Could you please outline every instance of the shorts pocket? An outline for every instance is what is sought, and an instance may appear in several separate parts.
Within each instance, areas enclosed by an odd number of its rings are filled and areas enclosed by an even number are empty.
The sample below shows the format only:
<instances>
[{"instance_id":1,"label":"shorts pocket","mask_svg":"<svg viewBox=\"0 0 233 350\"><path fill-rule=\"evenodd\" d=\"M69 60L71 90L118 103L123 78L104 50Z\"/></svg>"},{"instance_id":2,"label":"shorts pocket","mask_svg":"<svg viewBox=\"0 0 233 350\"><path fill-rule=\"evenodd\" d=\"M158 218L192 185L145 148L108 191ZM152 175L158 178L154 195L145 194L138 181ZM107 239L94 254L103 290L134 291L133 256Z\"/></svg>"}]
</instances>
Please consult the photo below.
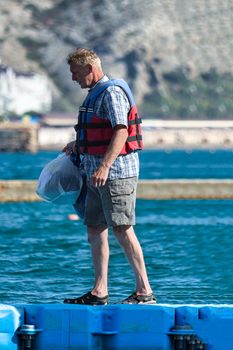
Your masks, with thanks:
<instances>
[{"instance_id":1,"label":"shorts pocket","mask_svg":"<svg viewBox=\"0 0 233 350\"><path fill-rule=\"evenodd\" d=\"M111 200L115 210L120 211L124 210L126 206L130 204L131 200L131 196L132 197L135 190L135 188L133 184L132 184L128 181L124 183L121 182L120 184L116 182L111 184L111 185L109 189L111 197Z\"/></svg>"}]
</instances>

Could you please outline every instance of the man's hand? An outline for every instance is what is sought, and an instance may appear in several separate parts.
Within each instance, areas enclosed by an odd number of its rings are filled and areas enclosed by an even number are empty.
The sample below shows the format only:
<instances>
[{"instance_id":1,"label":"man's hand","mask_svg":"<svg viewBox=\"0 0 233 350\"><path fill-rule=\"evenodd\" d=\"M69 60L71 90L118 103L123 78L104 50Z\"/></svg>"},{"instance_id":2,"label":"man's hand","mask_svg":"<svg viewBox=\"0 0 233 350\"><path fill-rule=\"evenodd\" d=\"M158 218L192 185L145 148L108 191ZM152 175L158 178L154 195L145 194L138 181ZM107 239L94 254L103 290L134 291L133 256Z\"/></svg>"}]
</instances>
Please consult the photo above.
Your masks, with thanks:
<instances>
[{"instance_id":1,"label":"man's hand","mask_svg":"<svg viewBox=\"0 0 233 350\"><path fill-rule=\"evenodd\" d=\"M77 154L76 147L76 141L73 141L69 143L62 149L63 150L61 151L66 153L66 155L71 155L69 154L73 153Z\"/></svg>"},{"instance_id":2,"label":"man's hand","mask_svg":"<svg viewBox=\"0 0 233 350\"><path fill-rule=\"evenodd\" d=\"M103 164L93 173L93 175L91 177L91 185L94 185L92 186L97 187L104 186L108 177L109 169L110 168Z\"/></svg>"}]
</instances>

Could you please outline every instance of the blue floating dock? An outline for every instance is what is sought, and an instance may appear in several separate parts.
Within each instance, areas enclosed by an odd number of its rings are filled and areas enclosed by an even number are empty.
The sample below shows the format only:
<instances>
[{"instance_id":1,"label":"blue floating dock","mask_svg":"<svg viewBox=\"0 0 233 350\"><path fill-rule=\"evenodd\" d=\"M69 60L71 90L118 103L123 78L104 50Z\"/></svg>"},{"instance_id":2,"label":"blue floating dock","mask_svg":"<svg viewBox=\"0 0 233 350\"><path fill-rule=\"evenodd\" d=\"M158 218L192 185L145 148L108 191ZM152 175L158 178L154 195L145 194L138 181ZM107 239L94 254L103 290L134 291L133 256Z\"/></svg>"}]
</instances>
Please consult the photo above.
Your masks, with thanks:
<instances>
[{"instance_id":1,"label":"blue floating dock","mask_svg":"<svg viewBox=\"0 0 233 350\"><path fill-rule=\"evenodd\" d=\"M233 350L233 305L167 305L162 304L152 305L123 305L91 306L56 304L42 304L8 305L0 304L0 350L23 350L27 349L40 350L130 350L198 350L206 349L211 350Z\"/></svg>"}]
</instances>

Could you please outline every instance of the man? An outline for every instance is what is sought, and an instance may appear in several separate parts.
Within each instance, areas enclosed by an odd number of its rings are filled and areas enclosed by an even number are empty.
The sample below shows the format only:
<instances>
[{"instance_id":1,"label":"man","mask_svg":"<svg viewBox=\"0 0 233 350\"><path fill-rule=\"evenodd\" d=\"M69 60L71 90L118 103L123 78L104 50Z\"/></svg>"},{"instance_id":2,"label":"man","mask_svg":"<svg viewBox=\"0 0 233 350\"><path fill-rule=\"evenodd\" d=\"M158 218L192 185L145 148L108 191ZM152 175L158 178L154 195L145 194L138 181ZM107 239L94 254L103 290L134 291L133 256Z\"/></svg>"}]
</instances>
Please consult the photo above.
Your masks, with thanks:
<instances>
[{"instance_id":1,"label":"man","mask_svg":"<svg viewBox=\"0 0 233 350\"><path fill-rule=\"evenodd\" d=\"M95 279L93 289L82 296L72 299L65 299L63 302L73 304L102 305L108 304L108 280L107 282L109 255L108 230L110 226L123 249L135 274L136 283L135 292L121 302L125 304L138 304L157 303L152 291L148 279L141 247L133 229L135 222L135 209L136 191L139 169L138 155L137 151L142 148L140 122L130 89L123 80L109 80L102 70L100 58L91 49L79 48L68 56L67 60L72 76L72 80L77 82L82 89L88 88L88 94L79 112L78 125L76 126L77 140L68 144L63 150L68 154L77 150L82 156L81 165L87 175L87 193L84 223L87 227L88 240L91 247Z\"/></svg>"}]
</instances>

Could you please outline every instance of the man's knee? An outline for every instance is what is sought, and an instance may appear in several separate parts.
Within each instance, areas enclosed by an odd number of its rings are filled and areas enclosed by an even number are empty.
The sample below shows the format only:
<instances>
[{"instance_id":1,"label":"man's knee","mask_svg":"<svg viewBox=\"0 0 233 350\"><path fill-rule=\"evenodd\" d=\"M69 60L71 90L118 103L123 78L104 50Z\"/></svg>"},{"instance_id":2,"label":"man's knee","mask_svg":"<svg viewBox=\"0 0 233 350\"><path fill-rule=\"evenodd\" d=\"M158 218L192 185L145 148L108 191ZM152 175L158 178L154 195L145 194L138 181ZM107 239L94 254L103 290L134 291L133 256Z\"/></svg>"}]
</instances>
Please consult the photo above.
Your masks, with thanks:
<instances>
[{"instance_id":1,"label":"man's knee","mask_svg":"<svg viewBox=\"0 0 233 350\"><path fill-rule=\"evenodd\" d=\"M128 232L129 232L129 229L133 226L127 225L121 225L113 227L113 231L118 240L120 241L126 237Z\"/></svg>"},{"instance_id":2,"label":"man's knee","mask_svg":"<svg viewBox=\"0 0 233 350\"><path fill-rule=\"evenodd\" d=\"M89 243L92 244L93 244L101 240L102 238L103 233L107 228L107 226L103 225L88 225L87 228L87 238Z\"/></svg>"}]
</instances>

